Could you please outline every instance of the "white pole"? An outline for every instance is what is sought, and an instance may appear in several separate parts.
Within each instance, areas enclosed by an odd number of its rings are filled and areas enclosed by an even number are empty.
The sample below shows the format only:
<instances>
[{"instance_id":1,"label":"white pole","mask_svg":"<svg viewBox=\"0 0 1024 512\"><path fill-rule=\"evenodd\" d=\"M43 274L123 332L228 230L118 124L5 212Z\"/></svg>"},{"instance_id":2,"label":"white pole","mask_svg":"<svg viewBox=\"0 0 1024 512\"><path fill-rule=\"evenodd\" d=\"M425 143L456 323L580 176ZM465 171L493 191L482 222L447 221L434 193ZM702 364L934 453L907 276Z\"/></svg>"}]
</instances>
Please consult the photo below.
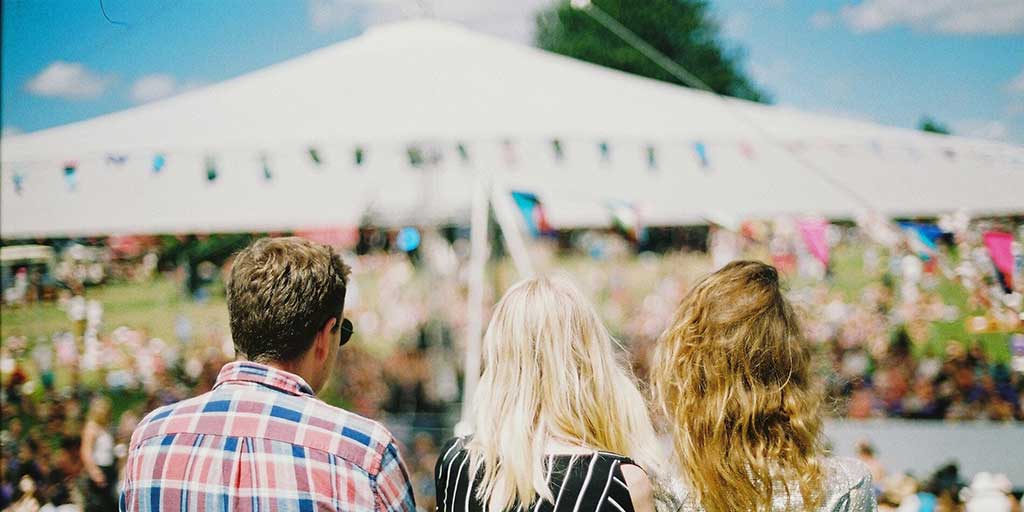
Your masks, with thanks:
<instances>
[{"instance_id":1,"label":"white pole","mask_svg":"<svg viewBox=\"0 0 1024 512\"><path fill-rule=\"evenodd\" d=\"M514 208L509 190L495 179L491 187L491 199L502 235L505 241L521 279L532 277L534 274L532 265Z\"/></svg>"},{"instance_id":2,"label":"white pole","mask_svg":"<svg viewBox=\"0 0 1024 512\"><path fill-rule=\"evenodd\" d=\"M461 417L455 428L455 434L460 436L470 433L470 418L468 417L471 403L480 374L481 342L483 315L483 300L486 263L489 251L487 242L488 214L487 179L479 173L474 185L471 215L471 250L470 254L468 302L468 320L466 333L465 376Z\"/></svg>"}]
</instances>

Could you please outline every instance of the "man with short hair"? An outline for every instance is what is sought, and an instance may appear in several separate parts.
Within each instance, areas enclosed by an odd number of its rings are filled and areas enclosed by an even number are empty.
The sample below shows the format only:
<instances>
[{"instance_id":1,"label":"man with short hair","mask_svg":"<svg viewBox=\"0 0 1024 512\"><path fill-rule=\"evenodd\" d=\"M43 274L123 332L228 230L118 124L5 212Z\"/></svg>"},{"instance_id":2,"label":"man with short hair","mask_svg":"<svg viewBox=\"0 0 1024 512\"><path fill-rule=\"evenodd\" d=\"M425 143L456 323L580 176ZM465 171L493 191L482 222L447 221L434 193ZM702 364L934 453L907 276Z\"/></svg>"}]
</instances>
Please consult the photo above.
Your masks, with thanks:
<instances>
[{"instance_id":1,"label":"man with short hair","mask_svg":"<svg viewBox=\"0 0 1024 512\"><path fill-rule=\"evenodd\" d=\"M298 511L329 510L402 512L415 510L412 488L392 435L380 424L318 400L313 393L328 382L338 349L352 334L351 323L342 317L349 269L332 249L297 238L264 238L238 253L231 270L227 290L231 334L241 359L223 366L214 388L206 394L158 409L146 416L132 435L120 510L144 512L164 510L215 511L239 510Z\"/></svg>"}]
</instances>

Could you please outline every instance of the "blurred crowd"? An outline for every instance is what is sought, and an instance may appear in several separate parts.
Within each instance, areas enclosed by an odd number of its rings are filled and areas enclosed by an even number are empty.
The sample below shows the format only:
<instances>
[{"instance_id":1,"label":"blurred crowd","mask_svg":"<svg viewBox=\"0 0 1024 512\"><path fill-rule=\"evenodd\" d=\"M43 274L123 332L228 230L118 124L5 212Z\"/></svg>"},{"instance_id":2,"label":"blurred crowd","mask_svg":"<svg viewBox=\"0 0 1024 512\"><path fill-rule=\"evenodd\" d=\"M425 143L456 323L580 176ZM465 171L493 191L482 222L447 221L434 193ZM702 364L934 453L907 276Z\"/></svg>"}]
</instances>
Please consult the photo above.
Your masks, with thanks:
<instances>
[{"instance_id":1,"label":"blurred crowd","mask_svg":"<svg viewBox=\"0 0 1024 512\"><path fill-rule=\"evenodd\" d=\"M569 273L594 303L643 380L650 351L685 293L698 277L734 257L770 260L786 275L791 300L801 311L807 336L815 345L833 416L1009 421L1024 421L1024 335L1021 331L1021 279L1019 265L1013 287L1007 288L985 255L978 224L950 227L946 239L925 252L901 233L884 235L853 227L829 226L828 243L834 254L843 253L861 275L849 280L841 262L815 258L793 228L767 223L713 231L708 245L659 253L638 251L636 244L612 232L585 232L530 244L536 267ZM72 286L56 295L68 321L48 337L33 339L9 333L0 349L2 404L0 510L36 510L70 505L69 510L107 510L103 493L116 494L117 468L135 423L151 409L210 389L222 364L236 357L226 325L205 325L184 313L178 316L170 333L151 333L138 326L106 325L103 303L88 296L84 286ZM356 327L356 341L341 350L335 377L321 397L363 415L382 419L401 440L421 508L432 511L433 467L440 441L452 433L462 398L463 334L467 319L467 242L426 233L416 251L370 250L346 257L354 269L345 311ZM194 260L190 270L158 268L158 255L150 249L111 272L90 271L135 280L178 279L183 295L198 301L217 300L217 282L230 267L230 257L216 263ZM497 294L517 278L511 262L494 262L489 272L485 312ZM897 481L890 475L879 496L921 494L939 478ZM105 261L102 255L73 261ZM961 501L960 488L950 496Z\"/></svg>"}]
</instances>

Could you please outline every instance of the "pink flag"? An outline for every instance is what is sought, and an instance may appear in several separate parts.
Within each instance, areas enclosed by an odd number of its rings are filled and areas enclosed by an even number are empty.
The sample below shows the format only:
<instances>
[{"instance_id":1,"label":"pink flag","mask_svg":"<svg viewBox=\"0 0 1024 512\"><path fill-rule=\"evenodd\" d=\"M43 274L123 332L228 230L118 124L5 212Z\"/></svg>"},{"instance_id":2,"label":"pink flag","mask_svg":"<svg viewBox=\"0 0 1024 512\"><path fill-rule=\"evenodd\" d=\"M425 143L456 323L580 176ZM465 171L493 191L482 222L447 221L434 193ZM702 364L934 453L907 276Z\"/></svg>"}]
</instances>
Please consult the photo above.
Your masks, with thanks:
<instances>
[{"instance_id":1,"label":"pink flag","mask_svg":"<svg viewBox=\"0 0 1024 512\"><path fill-rule=\"evenodd\" d=\"M985 244L996 267L1003 275L1008 288L1013 288L1012 280L1014 261L1011 249L1011 245L1013 241L1013 236L1009 233L997 231L987 231L983 236Z\"/></svg>"},{"instance_id":2,"label":"pink flag","mask_svg":"<svg viewBox=\"0 0 1024 512\"><path fill-rule=\"evenodd\" d=\"M829 250L826 238L826 233L828 225L828 221L824 219L802 219L797 222L799 231L809 251L814 256L827 267L829 260Z\"/></svg>"}]
</instances>

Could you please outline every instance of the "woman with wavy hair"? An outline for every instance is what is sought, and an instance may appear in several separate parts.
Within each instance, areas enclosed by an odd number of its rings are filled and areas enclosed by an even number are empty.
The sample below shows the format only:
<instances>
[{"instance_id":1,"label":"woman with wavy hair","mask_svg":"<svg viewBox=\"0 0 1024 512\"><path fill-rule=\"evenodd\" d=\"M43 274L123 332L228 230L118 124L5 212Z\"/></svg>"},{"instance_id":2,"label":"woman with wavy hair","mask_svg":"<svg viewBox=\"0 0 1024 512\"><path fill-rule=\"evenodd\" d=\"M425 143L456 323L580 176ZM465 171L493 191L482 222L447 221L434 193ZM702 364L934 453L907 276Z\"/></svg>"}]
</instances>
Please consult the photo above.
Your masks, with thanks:
<instances>
[{"instance_id":1,"label":"woman with wavy hair","mask_svg":"<svg viewBox=\"0 0 1024 512\"><path fill-rule=\"evenodd\" d=\"M497 304L483 340L483 372L472 403L472 436L450 440L442 449L435 473L438 511L597 511L625 512L653 510L653 487L646 471L656 471L660 456L655 435L643 398L626 367L617 360L612 337L581 293L565 278L534 278L515 284Z\"/></svg>"},{"instance_id":2,"label":"woman with wavy hair","mask_svg":"<svg viewBox=\"0 0 1024 512\"><path fill-rule=\"evenodd\" d=\"M821 412L822 394L811 372L811 347L803 335L794 311L781 292L776 268L754 261L735 261L700 281L681 302L670 328L663 335L655 351L651 375L654 396L671 429L682 489L680 495L684 510L717 512L795 510L848 511L876 510L869 471L857 460L825 458L821 440Z\"/></svg>"}]
</instances>

